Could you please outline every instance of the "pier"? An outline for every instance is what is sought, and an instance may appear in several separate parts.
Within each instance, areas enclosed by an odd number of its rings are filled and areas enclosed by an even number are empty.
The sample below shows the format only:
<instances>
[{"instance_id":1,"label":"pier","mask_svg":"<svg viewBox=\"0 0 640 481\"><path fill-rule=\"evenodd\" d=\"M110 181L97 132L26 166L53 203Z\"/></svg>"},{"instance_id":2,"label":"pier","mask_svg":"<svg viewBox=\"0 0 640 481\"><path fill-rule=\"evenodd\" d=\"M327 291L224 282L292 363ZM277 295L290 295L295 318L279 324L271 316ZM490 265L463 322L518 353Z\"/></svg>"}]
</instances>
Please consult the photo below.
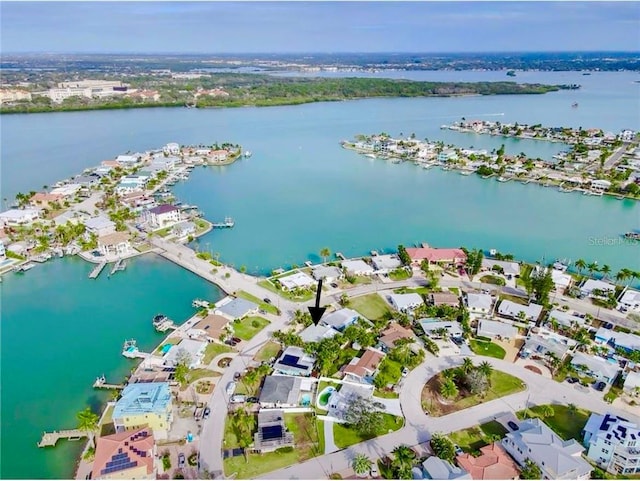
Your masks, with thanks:
<instances>
[{"instance_id":1,"label":"pier","mask_svg":"<svg viewBox=\"0 0 640 481\"><path fill-rule=\"evenodd\" d=\"M340 252L336 252L335 255L338 259L345 260L346 260L345 256Z\"/></svg>"},{"instance_id":2,"label":"pier","mask_svg":"<svg viewBox=\"0 0 640 481\"><path fill-rule=\"evenodd\" d=\"M112 275L119 271L125 270L126 268L126 261L122 259L119 259L113 266L109 275L111 276Z\"/></svg>"},{"instance_id":3,"label":"pier","mask_svg":"<svg viewBox=\"0 0 640 481\"><path fill-rule=\"evenodd\" d=\"M76 429L70 430L65 430L49 432L44 432L42 438L38 443L38 447L44 447L55 446L59 439L67 439L73 441L79 440L84 437L87 437L87 432Z\"/></svg>"},{"instance_id":4,"label":"pier","mask_svg":"<svg viewBox=\"0 0 640 481\"><path fill-rule=\"evenodd\" d=\"M93 388L100 389L112 389L119 390L124 389L125 385L123 384L111 384L106 382L106 379L104 375L103 376L97 377L94 383L93 384Z\"/></svg>"},{"instance_id":5,"label":"pier","mask_svg":"<svg viewBox=\"0 0 640 481\"><path fill-rule=\"evenodd\" d=\"M212 223L212 227L215 228L233 228L235 224L234 220L230 217L226 217L223 222Z\"/></svg>"},{"instance_id":6,"label":"pier","mask_svg":"<svg viewBox=\"0 0 640 481\"><path fill-rule=\"evenodd\" d=\"M91 279L96 279L100 274L106 265L107 263L106 261L102 261L99 265L95 267L89 275L90 280Z\"/></svg>"}]
</instances>

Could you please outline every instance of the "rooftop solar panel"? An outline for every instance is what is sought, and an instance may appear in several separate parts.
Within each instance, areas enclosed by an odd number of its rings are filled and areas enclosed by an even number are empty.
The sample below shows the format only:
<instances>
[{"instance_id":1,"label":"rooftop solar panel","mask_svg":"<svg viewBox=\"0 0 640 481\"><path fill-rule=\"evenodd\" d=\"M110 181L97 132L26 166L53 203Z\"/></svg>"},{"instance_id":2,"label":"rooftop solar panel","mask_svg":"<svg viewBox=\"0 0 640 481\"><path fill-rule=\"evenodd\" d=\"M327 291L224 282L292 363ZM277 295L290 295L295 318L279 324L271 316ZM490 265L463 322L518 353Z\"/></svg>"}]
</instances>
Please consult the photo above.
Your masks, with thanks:
<instances>
[{"instance_id":1,"label":"rooftop solar panel","mask_svg":"<svg viewBox=\"0 0 640 481\"><path fill-rule=\"evenodd\" d=\"M269 426L261 428L263 440L268 440L277 439L282 437L282 426Z\"/></svg>"}]
</instances>

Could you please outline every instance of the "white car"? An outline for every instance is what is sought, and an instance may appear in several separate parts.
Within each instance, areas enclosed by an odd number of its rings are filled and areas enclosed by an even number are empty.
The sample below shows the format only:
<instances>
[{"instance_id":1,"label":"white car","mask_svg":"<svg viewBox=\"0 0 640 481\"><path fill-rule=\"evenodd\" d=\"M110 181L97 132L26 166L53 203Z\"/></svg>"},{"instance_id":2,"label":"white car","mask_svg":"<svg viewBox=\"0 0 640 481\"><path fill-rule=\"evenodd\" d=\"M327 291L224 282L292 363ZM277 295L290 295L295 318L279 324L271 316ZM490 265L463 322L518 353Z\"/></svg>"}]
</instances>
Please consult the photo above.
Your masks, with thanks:
<instances>
[{"instance_id":1,"label":"white car","mask_svg":"<svg viewBox=\"0 0 640 481\"><path fill-rule=\"evenodd\" d=\"M379 473L378 466L376 461L374 461L371 466L370 469L370 475L372 478L376 478L379 477Z\"/></svg>"},{"instance_id":2,"label":"white car","mask_svg":"<svg viewBox=\"0 0 640 481\"><path fill-rule=\"evenodd\" d=\"M406 377L408 375L409 371L410 370L406 367L404 367L401 374L402 377Z\"/></svg>"},{"instance_id":3,"label":"white car","mask_svg":"<svg viewBox=\"0 0 640 481\"><path fill-rule=\"evenodd\" d=\"M246 396L243 394L236 394L232 396L231 395L230 402L233 403L245 403L246 401Z\"/></svg>"},{"instance_id":4,"label":"white car","mask_svg":"<svg viewBox=\"0 0 640 481\"><path fill-rule=\"evenodd\" d=\"M234 394L236 387L236 382L232 382L229 382L226 388L226 392L228 396L232 396Z\"/></svg>"}]
</instances>

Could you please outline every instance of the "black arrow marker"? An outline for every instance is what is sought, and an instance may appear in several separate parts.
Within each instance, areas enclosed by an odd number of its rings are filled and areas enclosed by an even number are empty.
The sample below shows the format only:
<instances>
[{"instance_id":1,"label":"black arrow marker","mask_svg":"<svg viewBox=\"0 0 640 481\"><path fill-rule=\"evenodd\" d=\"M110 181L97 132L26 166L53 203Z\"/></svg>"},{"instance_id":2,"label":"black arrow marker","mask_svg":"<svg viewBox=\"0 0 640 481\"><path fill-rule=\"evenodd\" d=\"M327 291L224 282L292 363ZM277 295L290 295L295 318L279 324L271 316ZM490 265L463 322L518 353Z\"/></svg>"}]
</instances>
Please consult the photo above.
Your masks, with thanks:
<instances>
[{"instance_id":1,"label":"black arrow marker","mask_svg":"<svg viewBox=\"0 0 640 481\"><path fill-rule=\"evenodd\" d=\"M317 325L322 316L326 309L325 307L320 307L320 300L322 285L322 279L320 279L318 283L316 298L316 305L308 307L308 309L311 315L314 325Z\"/></svg>"}]
</instances>

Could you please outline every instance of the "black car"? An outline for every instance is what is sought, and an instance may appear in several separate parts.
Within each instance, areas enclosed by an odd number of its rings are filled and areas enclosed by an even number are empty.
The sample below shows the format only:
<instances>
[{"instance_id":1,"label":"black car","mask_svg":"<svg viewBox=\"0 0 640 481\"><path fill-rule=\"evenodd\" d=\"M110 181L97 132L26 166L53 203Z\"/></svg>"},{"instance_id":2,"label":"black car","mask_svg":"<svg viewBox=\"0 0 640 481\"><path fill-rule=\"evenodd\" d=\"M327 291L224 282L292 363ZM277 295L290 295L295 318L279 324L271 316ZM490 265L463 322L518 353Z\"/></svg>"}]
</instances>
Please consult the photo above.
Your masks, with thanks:
<instances>
[{"instance_id":1,"label":"black car","mask_svg":"<svg viewBox=\"0 0 640 481\"><path fill-rule=\"evenodd\" d=\"M330 285L332 286L330 287L337 288L339 287L337 283L331 283Z\"/></svg>"},{"instance_id":2,"label":"black car","mask_svg":"<svg viewBox=\"0 0 640 481\"><path fill-rule=\"evenodd\" d=\"M614 325L611 323L606 323L604 326L605 329L613 329Z\"/></svg>"},{"instance_id":3,"label":"black car","mask_svg":"<svg viewBox=\"0 0 640 481\"><path fill-rule=\"evenodd\" d=\"M225 342L225 344L232 346L234 346L238 343L236 342L231 339L227 339L223 342Z\"/></svg>"},{"instance_id":4,"label":"black car","mask_svg":"<svg viewBox=\"0 0 640 481\"><path fill-rule=\"evenodd\" d=\"M257 397L248 397L246 400L247 403L257 403L259 401Z\"/></svg>"},{"instance_id":5,"label":"black car","mask_svg":"<svg viewBox=\"0 0 640 481\"><path fill-rule=\"evenodd\" d=\"M271 304L272 303L271 299L267 298L264 298L263 301L264 302L268 304Z\"/></svg>"},{"instance_id":6,"label":"black car","mask_svg":"<svg viewBox=\"0 0 640 481\"><path fill-rule=\"evenodd\" d=\"M208 407L207 406L204 410L203 415L203 419L207 419L209 417L210 413L210 408Z\"/></svg>"},{"instance_id":7,"label":"black car","mask_svg":"<svg viewBox=\"0 0 640 481\"><path fill-rule=\"evenodd\" d=\"M508 421L507 425L508 425L509 429L510 428L514 431L515 431L519 430L519 426L513 421Z\"/></svg>"},{"instance_id":8,"label":"black car","mask_svg":"<svg viewBox=\"0 0 640 481\"><path fill-rule=\"evenodd\" d=\"M573 384L579 381L580 380L576 377L571 377L567 379L567 382Z\"/></svg>"},{"instance_id":9,"label":"black car","mask_svg":"<svg viewBox=\"0 0 640 481\"><path fill-rule=\"evenodd\" d=\"M232 337L231 340L236 343L236 344L241 342L242 340L240 338L236 337Z\"/></svg>"},{"instance_id":10,"label":"black car","mask_svg":"<svg viewBox=\"0 0 640 481\"><path fill-rule=\"evenodd\" d=\"M241 373L239 372L235 372L233 377L236 382L241 377Z\"/></svg>"},{"instance_id":11,"label":"black car","mask_svg":"<svg viewBox=\"0 0 640 481\"><path fill-rule=\"evenodd\" d=\"M183 453L179 453L178 458L178 467L180 468L184 468L186 459L185 460L185 456Z\"/></svg>"},{"instance_id":12,"label":"black car","mask_svg":"<svg viewBox=\"0 0 640 481\"><path fill-rule=\"evenodd\" d=\"M597 391L602 391L605 389L606 385L606 383L602 381L600 381L596 383L594 387Z\"/></svg>"}]
</instances>

